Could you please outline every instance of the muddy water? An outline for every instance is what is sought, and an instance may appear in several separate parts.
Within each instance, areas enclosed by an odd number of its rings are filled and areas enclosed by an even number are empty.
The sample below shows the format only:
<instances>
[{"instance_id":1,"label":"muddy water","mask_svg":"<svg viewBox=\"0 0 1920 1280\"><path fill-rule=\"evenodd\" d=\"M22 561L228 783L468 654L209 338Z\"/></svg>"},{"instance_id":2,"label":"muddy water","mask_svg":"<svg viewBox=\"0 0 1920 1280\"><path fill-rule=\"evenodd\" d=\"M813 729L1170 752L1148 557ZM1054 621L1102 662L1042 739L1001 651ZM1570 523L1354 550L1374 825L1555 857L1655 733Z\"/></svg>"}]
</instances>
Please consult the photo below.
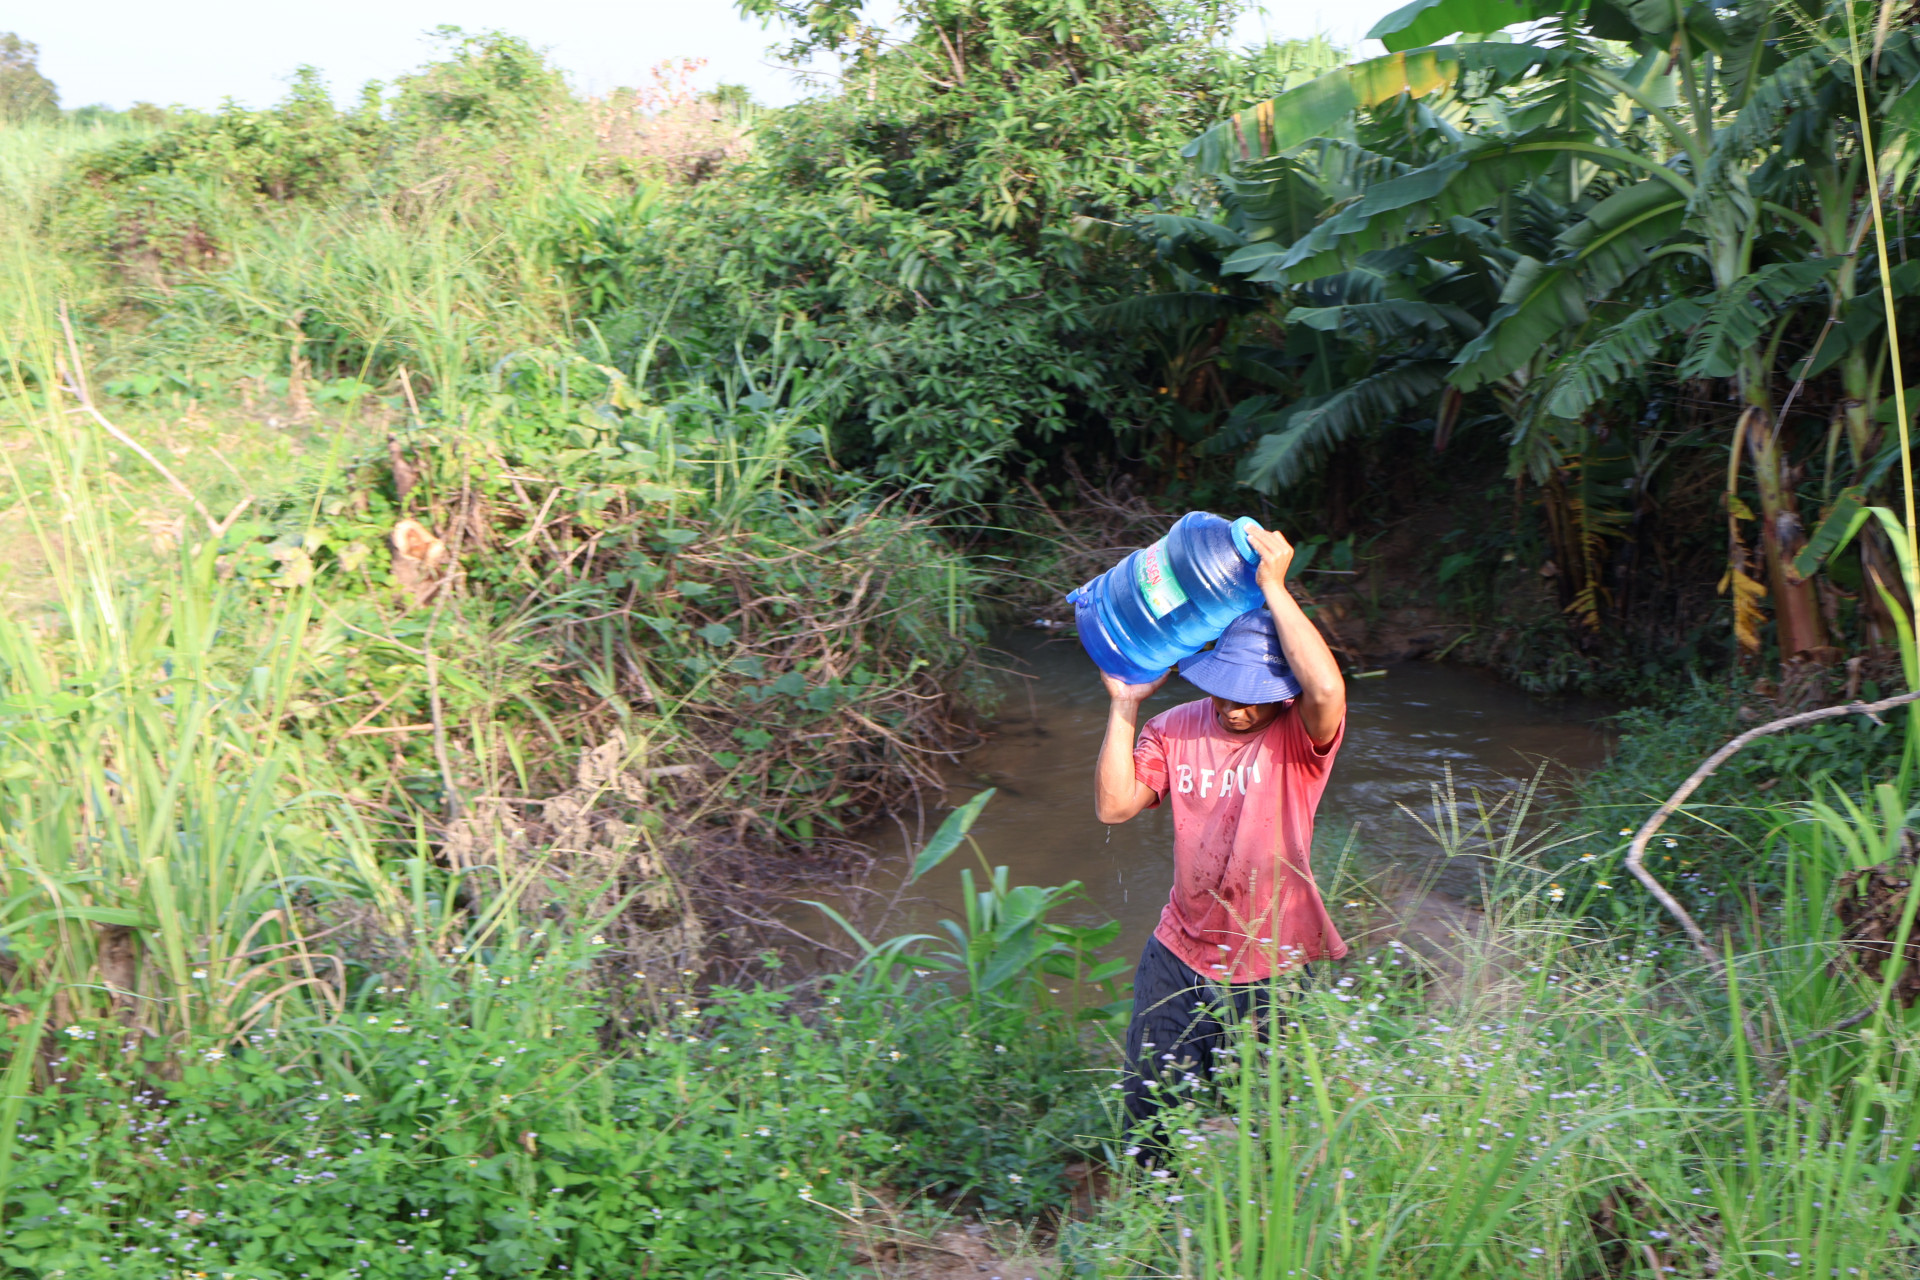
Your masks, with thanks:
<instances>
[{"instance_id":1,"label":"muddy water","mask_svg":"<svg viewBox=\"0 0 1920 1280\"><path fill-rule=\"evenodd\" d=\"M1459 796L1505 794L1525 785L1543 762L1561 779L1602 762L1608 747L1595 706L1537 703L1477 670L1417 662L1388 667L1384 676L1349 681L1349 729L1319 813L1315 857L1324 886L1327 866L1344 853L1371 871L1396 868L1458 897L1471 895L1476 871L1467 859L1439 862L1434 842L1400 807L1431 817L1433 787L1451 771ZM988 740L948 772L949 804L958 804L988 785L999 789L973 830L989 861L1009 866L1013 883L1053 885L1082 880L1088 897L1065 916L1073 924L1118 919L1123 927L1114 954L1134 954L1152 931L1171 884L1171 827L1164 810L1150 811L1122 826L1107 828L1092 817L1091 779L1108 705L1095 670L1074 641L1025 631L1000 638L1006 695ZM960 911L959 869L978 861L964 848L914 889L920 900L901 902L906 927L923 929ZM1141 719L1202 695L1177 677L1149 705ZM907 837L897 833L881 840L881 868L905 867ZM927 835L945 811L925 815Z\"/></svg>"}]
</instances>

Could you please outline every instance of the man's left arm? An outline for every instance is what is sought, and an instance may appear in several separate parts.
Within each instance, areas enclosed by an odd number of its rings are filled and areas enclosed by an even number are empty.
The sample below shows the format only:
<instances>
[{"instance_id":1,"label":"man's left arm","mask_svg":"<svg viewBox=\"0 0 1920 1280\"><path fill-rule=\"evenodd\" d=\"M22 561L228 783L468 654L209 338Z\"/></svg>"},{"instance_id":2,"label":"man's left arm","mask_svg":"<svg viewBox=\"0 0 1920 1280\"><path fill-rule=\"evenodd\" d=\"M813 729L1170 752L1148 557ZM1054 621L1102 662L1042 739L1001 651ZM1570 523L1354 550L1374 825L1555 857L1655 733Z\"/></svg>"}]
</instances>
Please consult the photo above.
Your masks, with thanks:
<instances>
[{"instance_id":1,"label":"man's left arm","mask_svg":"<svg viewBox=\"0 0 1920 1280\"><path fill-rule=\"evenodd\" d=\"M1247 539L1261 557L1256 577L1274 622L1284 654L1302 688L1297 704L1304 727L1317 749L1330 745L1338 734L1347 709L1344 682L1339 665L1321 633L1292 596L1285 582L1295 552L1291 542L1277 532L1251 527Z\"/></svg>"}]
</instances>

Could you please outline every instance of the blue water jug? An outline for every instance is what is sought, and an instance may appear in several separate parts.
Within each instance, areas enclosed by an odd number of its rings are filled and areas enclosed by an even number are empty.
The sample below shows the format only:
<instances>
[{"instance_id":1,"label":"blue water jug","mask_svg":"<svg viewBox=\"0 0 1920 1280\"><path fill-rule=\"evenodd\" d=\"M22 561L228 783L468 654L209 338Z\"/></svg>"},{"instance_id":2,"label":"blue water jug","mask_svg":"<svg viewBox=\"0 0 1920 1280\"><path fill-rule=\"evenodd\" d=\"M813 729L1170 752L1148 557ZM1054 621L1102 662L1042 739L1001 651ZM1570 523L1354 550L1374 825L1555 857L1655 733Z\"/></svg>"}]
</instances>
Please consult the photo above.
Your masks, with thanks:
<instances>
[{"instance_id":1,"label":"blue water jug","mask_svg":"<svg viewBox=\"0 0 1920 1280\"><path fill-rule=\"evenodd\" d=\"M1234 618L1260 604L1264 596L1254 580L1259 557L1247 538L1247 530L1260 526L1248 516L1231 521L1207 512L1192 512L1182 517L1167 535L1148 548L1132 552L1118 564L1065 597L1076 609L1076 626L1084 648L1101 671L1131 683L1150 683L1176 662L1217 639Z\"/></svg>"}]
</instances>

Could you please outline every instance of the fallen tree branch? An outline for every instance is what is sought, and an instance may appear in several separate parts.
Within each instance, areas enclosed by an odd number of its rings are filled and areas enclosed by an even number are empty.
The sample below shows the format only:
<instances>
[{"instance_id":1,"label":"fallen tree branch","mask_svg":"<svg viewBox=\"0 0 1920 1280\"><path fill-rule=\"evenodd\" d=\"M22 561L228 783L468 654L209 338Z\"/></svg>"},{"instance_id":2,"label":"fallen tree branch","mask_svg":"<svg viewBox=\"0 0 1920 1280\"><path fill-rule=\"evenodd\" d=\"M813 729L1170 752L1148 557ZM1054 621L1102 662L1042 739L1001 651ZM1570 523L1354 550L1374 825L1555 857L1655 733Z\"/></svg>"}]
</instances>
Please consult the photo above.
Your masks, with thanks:
<instances>
[{"instance_id":1,"label":"fallen tree branch","mask_svg":"<svg viewBox=\"0 0 1920 1280\"><path fill-rule=\"evenodd\" d=\"M1635 834L1625 863L1630 872L1683 928L1698 951L1717 976L1725 973L1724 961L1695 920L1643 863L1648 844L1666 820L1729 758L1759 738L1829 718L1858 714L1874 718L1881 712L1920 700L1920 690L1868 703L1857 701L1839 706L1821 708L1777 719L1742 733L1713 753L1681 784Z\"/></svg>"}]
</instances>

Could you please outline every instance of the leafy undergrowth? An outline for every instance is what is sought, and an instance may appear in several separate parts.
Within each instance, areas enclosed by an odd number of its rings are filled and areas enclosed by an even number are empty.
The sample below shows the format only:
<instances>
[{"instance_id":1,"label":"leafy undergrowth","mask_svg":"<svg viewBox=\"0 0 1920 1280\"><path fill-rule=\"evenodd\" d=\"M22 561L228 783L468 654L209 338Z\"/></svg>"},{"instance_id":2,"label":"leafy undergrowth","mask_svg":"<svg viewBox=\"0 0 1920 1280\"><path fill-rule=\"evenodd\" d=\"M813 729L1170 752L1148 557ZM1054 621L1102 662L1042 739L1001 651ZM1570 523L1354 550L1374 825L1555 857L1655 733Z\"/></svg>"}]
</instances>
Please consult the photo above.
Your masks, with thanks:
<instances>
[{"instance_id":1,"label":"leafy undergrowth","mask_svg":"<svg viewBox=\"0 0 1920 1280\"><path fill-rule=\"evenodd\" d=\"M1895 712L1880 720L1847 715L1759 740L1724 763L1665 825L1649 851L1647 864L1688 909L1705 920L1744 920L1762 902L1774 902L1787 888L1781 849L1784 828L1797 816L1799 798L1835 803L1840 795L1861 796L1898 774L1909 728L1908 713ZM1560 883L1568 902L1618 930L1636 930L1646 923L1651 904L1639 894L1618 892L1632 883L1622 864L1630 835L1708 755L1747 728L1812 706L1837 705L1853 697L1842 689L1808 690L1806 701L1784 707L1766 698L1703 682L1654 706L1631 708L1614 718L1620 734L1608 763L1579 782L1557 816L1575 838L1565 845ZM1885 694L1869 679L1856 692L1869 701Z\"/></svg>"},{"instance_id":2,"label":"leafy undergrowth","mask_svg":"<svg viewBox=\"0 0 1920 1280\"><path fill-rule=\"evenodd\" d=\"M1070 1275L1093 1277L1192 1276L1239 1280L1328 1275L1435 1280L1445 1277L1911 1276L1919 1237L1906 1210L1920 1123L1908 1106L1917 1018L1896 1006L1877 1030L1793 1044L1831 1018L1874 1000L1878 986L1846 968L1824 970L1831 930L1815 912L1783 923L1808 946L1740 954L1731 991L1702 974L1685 944L1581 933L1539 897L1506 915L1471 958L1476 997L1438 1008L1410 977L1416 958L1397 947L1371 954L1330 985L1289 1002L1283 1017L1240 1037L1236 1063L1211 1093L1186 1095L1168 1118L1168 1155L1149 1173L1127 1167L1122 1191L1062 1241Z\"/></svg>"},{"instance_id":3,"label":"leafy undergrowth","mask_svg":"<svg viewBox=\"0 0 1920 1280\"><path fill-rule=\"evenodd\" d=\"M841 1215L888 1186L1029 1216L1061 1205L1077 1135L1104 1128L1085 1050L1064 1013L1023 1005L957 1000L936 983L885 995L842 981L808 992L649 989L657 1020L610 1053L598 1037L602 1017L577 979L601 948L533 933L451 964L427 963L411 988L374 984L337 1025L287 1028L165 1053L152 1041L123 1051L124 1026L110 1021L60 1027L46 1085L22 1114L0 1255L15 1274L170 1278L198 1274L256 1278L574 1275L728 1277L765 1272L844 1275L852 1264Z\"/></svg>"}]
</instances>

